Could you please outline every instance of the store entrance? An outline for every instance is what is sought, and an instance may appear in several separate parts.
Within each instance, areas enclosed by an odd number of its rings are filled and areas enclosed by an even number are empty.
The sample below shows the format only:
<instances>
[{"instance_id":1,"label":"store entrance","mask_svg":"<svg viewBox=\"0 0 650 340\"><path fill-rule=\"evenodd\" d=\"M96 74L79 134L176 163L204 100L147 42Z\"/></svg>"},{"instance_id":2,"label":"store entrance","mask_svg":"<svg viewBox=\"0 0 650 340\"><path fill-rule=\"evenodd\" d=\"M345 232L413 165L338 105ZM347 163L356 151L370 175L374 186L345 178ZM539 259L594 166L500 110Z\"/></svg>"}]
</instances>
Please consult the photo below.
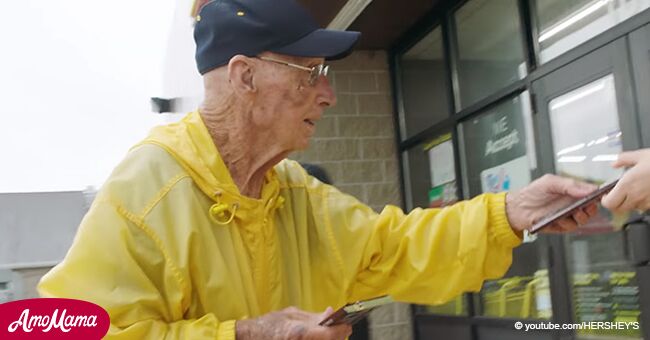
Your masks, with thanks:
<instances>
[{"instance_id":1,"label":"store entrance","mask_svg":"<svg viewBox=\"0 0 650 340\"><path fill-rule=\"evenodd\" d=\"M562 67L534 82L533 89L537 104L536 124L539 140L548 141L537 143L542 171L555 173L600 185L620 176L623 170L613 169L610 165L621 151L637 149L642 146L634 93L634 86L627 37L623 37ZM640 289L650 289L640 284L636 269L630 262L626 253L626 240L623 228L630 214L613 214L602 208L598 215L576 233L554 237L550 242L553 256L565 260L550 266L550 276L554 318L556 323L633 323L624 330L599 328L574 330L576 339L642 339L645 326L641 322Z\"/></svg>"}]
</instances>

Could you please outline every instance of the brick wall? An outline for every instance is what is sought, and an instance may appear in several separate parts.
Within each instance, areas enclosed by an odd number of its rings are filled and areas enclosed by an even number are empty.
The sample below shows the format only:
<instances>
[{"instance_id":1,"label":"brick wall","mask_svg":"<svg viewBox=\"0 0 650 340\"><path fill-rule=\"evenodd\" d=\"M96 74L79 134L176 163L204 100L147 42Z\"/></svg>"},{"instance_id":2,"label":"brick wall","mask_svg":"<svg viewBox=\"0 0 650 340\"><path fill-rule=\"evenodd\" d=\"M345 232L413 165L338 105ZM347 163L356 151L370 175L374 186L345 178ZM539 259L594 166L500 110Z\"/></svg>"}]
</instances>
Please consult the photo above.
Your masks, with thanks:
<instances>
[{"instance_id":1,"label":"brick wall","mask_svg":"<svg viewBox=\"0 0 650 340\"><path fill-rule=\"evenodd\" d=\"M323 118L317 125L316 133L310 144L310 148L303 152L292 154L290 158L321 165L326 169L333 182L339 189L356 197L379 212L387 204L401 205L397 153L395 143L392 97L387 55L384 51L358 51L343 60L331 63L330 80L338 97L338 105L325 111ZM412 340L412 330L409 305L403 304L393 304L376 310L370 315L370 331L372 340Z\"/></svg>"},{"instance_id":2,"label":"brick wall","mask_svg":"<svg viewBox=\"0 0 650 340\"><path fill-rule=\"evenodd\" d=\"M359 51L343 60L331 63L331 71L330 80L337 94L338 105L325 111L322 119L318 122L315 135L306 151L292 154L290 158L321 165L327 170L335 185L342 190L354 196L379 211L387 204L400 204L398 164L396 154L390 83L386 52L380 51Z\"/></svg>"}]
</instances>

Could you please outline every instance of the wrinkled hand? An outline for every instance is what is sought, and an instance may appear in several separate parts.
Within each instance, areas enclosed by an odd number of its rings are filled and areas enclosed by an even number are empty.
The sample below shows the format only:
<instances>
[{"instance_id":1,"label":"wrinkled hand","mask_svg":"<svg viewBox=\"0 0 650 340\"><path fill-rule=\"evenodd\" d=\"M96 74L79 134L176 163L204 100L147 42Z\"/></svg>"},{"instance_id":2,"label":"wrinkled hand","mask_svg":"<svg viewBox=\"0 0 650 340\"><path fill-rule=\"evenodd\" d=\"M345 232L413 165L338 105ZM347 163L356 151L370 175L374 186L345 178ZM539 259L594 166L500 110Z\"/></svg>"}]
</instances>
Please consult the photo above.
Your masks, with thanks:
<instances>
[{"instance_id":1,"label":"wrinkled hand","mask_svg":"<svg viewBox=\"0 0 650 340\"><path fill-rule=\"evenodd\" d=\"M602 200L602 205L606 208L615 212L624 212L634 210L646 210L650 209L650 149L644 149L635 151L621 153L616 161L612 166L616 168L625 167L631 167L622 177L614 188Z\"/></svg>"},{"instance_id":2,"label":"wrinkled hand","mask_svg":"<svg viewBox=\"0 0 650 340\"><path fill-rule=\"evenodd\" d=\"M290 307L279 311L269 313L254 319L241 320L236 322L236 340L243 340L261 339L274 340L343 340L352 334L352 330L351 326L344 324L333 326L320 326L317 324L334 311L328 307L326 311L322 314L306 312L294 307Z\"/></svg>"},{"instance_id":3,"label":"wrinkled hand","mask_svg":"<svg viewBox=\"0 0 650 340\"><path fill-rule=\"evenodd\" d=\"M597 186L554 175L546 175L532 182L523 189L506 194L506 210L509 222L513 229L520 231L527 229L547 215L556 211L597 189ZM594 203L566 218L559 220L550 226L543 229L544 232L566 232L575 230L581 224L585 223L597 213L597 204Z\"/></svg>"}]
</instances>

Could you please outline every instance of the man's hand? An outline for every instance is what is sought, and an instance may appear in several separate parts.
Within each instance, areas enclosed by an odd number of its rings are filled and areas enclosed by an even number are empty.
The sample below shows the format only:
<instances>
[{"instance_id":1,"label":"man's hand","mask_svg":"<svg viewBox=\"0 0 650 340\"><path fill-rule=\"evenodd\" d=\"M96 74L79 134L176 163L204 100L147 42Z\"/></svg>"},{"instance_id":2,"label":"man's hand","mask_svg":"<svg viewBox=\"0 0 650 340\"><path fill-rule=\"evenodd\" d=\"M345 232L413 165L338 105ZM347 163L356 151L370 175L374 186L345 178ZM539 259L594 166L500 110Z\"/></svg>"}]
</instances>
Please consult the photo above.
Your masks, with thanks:
<instances>
[{"instance_id":1,"label":"man's hand","mask_svg":"<svg viewBox=\"0 0 650 340\"><path fill-rule=\"evenodd\" d=\"M546 175L532 182L523 189L506 194L506 210L509 222L513 229L520 231L530 228L535 223L547 215L556 211L597 189L597 186L553 175ZM597 204L595 203L586 208L578 211L571 216L560 220L543 230L546 232L562 232L573 231L581 224L585 223L597 213Z\"/></svg>"},{"instance_id":2,"label":"man's hand","mask_svg":"<svg viewBox=\"0 0 650 340\"><path fill-rule=\"evenodd\" d=\"M306 312L294 307L290 307L279 311L269 313L254 319L241 320L236 322L236 340L243 340L261 339L276 340L343 340L352 334L352 330L351 326L344 324L326 327L317 324L331 314L333 311L330 307L322 314Z\"/></svg>"},{"instance_id":3,"label":"man's hand","mask_svg":"<svg viewBox=\"0 0 650 340\"><path fill-rule=\"evenodd\" d=\"M632 167L622 177L614 188L602 200L602 205L608 209L617 212L623 212L633 210L646 210L650 209L650 149L636 150L638 151L625 152L620 154L617 161L613 163L614 168L627 167Z\"/></svg>"}]
</instances>

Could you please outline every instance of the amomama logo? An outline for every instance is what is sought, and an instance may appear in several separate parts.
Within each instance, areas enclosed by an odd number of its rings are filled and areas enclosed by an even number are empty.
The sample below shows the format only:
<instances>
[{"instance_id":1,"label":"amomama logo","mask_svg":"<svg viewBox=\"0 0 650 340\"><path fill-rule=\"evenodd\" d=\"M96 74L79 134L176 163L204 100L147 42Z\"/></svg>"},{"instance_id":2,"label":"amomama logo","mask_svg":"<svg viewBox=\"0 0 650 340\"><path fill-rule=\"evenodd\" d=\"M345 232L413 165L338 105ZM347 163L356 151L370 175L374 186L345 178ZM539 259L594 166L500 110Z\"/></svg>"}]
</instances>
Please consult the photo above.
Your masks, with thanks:
<instances>
[{"instance_id":1,"label":"amomama logo","mask_svg":"<svg viewBox=\"0 0 650 340\"><path fill-rule=\"evenodd\" d=\"M107 333L110 322L108 313L100 307L92 303L80 300L55 298L21 300L0 304L0 339L100 339Z\"/></svg>"}]
</instances>

